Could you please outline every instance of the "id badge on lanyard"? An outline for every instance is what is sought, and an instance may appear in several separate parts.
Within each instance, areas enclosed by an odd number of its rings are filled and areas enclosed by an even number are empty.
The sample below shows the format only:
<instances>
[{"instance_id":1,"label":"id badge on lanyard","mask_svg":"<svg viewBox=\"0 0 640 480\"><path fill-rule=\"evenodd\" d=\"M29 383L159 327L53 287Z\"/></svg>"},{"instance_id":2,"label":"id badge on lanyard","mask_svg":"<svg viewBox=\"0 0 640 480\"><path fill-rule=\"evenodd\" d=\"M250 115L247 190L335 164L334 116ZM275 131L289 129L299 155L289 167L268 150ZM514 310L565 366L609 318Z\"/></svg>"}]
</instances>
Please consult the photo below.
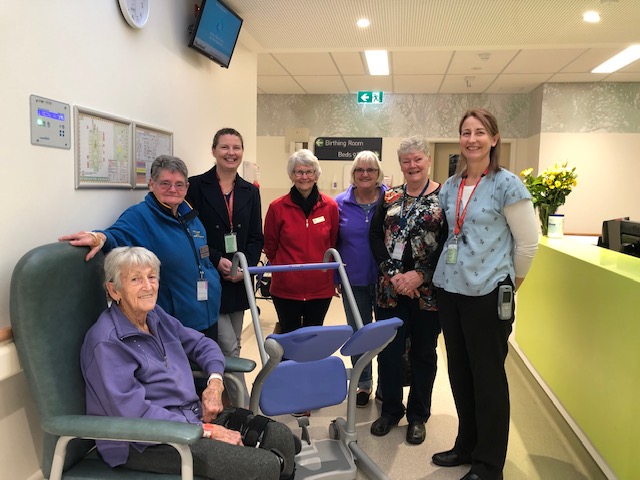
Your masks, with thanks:
<instances>
[{"instance_id":1,"label":"id badge on lanyard","mask_svg":"<svg viewBox=\"0 0 640 480\"><path fill-rule=\"evenodd\" d=\"M224 235L225 253L233 253L237 252L237 236L235 232L234 232L229 233Z\"/></svg>"},{"instance_id":2,"label":"id badge on lanyard","mask_svg":"<svg viewBox=\"0 0 640 480\"><path fill-rule=\"evenodd\" d=\"M457 236L454 236L451 241L447 246L446 259L446 264L457 264L458 244L458 240Z\"/></svg>"},{"instance_id":3,"label":"id badge on lanyard","mask_svg":"<svg viewBox=\"0 0 640 480\"><path fill-rule=\"evenodd\" d=\"M200 278L197 282L197 301L207 301L208 297L208 281L204 277L204 272L200 271Z\"/></svg>"},{"instance_id":4,"label":"id badge on lanyard","mask_svg":"<svg viewBox=\"0 0 640 480\"><path fill-rule=\"evenodd\" d=\"M401 241L396 241L398 242L395 242L394 248L391 254L391 258L395 260L402 260L403 254L405 247L405 242Z\"/></svg>"}]
</instances>

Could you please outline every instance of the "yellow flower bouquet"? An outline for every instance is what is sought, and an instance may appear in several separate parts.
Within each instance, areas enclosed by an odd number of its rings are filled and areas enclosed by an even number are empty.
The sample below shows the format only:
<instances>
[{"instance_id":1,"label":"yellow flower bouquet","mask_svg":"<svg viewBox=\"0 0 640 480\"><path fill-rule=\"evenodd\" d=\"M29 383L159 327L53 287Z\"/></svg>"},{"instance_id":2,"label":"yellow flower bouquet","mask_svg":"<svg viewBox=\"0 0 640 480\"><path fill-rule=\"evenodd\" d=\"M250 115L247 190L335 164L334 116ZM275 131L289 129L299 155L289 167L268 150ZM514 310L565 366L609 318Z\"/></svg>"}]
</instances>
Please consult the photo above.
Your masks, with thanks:
<instances>
[{"instance_id":1,"label":"yellow flower bouquet","mask_svg":"<svg viewBox=\"0 0 640 480\"><path fill-rule=\"evenodd\" d=\"M548 231L548 221L549 215L554 214L560 206L564 204L568 195L577 184L577 175L574 166L570 171L567 167L567 161L560 165L556 164L552 167L545 169L542 173L537 176L532 175L533 169L529 168L521 172L521 176L525 185L532 196L534 207L538 208L538 212L541 222L542 235L547 235Z\"/></svg>"}]
</instances>

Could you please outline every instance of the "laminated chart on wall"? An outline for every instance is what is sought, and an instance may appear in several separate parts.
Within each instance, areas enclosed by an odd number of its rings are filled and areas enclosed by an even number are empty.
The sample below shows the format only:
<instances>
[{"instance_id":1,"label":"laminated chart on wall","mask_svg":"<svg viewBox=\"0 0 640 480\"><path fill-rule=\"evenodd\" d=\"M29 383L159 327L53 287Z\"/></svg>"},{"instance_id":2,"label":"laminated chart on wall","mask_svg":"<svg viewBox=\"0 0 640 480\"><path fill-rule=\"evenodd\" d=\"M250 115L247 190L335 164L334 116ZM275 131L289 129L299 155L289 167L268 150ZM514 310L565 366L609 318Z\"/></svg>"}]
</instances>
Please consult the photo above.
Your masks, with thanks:
<instances>
[{"instance_id":1,"label":"laminated chart on wall","mask_svg":"<svg viewBox=\"0 0 640 480\"><path fill-rule=\"evenodd\" d=\"M134 188L143 188L148 187L151 165L156 158L161 155L173 155L173 134L167 131L135 122L134 129L135 148L134 177Z\"/></svg>"},{"instance_id":2,"label":"laminated chart on wall","mask_svg":"<svg viewBox=\"0 0 640 480\"><path fill-rule=\"evenodd\" d=\"M132 188L132 123L128 120L75 106L76 128L76 188L89 188L93 187L110 188Z\"/></svg>"}]
</instances>

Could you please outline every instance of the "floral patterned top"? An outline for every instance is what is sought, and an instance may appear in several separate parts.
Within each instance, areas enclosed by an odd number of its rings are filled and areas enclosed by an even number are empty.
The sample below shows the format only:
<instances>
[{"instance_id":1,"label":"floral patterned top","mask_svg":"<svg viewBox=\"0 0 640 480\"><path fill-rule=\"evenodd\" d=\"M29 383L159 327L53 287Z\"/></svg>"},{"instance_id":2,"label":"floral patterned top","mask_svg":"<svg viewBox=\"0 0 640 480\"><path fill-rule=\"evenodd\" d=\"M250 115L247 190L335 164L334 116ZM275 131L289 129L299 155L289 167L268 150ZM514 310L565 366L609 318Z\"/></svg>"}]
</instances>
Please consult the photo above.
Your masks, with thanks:
<instances>
[{"instance_id":1,"label":"floral patterned top","mask_svg":"<svg viewBox=\"0 0 640 480\"><path fill-rule=\"evenodd\" d=\"M376 290L376 304L382 308L393 308L397 306L399 296L391 283L391 277L414 269L423 275L424 281L420 288L419 307L423 310L438 310L432 282L433 274L446 237L447 229L446 221L438 199L440 187L428 194L418 197L407 195L404 186L397 186L388 190L379 204L371 222L370 235L371 248L379 267L378 284ZM405 245L401 260L393 259L391 255L398 242Z\"/></svg>"}]
</instances>

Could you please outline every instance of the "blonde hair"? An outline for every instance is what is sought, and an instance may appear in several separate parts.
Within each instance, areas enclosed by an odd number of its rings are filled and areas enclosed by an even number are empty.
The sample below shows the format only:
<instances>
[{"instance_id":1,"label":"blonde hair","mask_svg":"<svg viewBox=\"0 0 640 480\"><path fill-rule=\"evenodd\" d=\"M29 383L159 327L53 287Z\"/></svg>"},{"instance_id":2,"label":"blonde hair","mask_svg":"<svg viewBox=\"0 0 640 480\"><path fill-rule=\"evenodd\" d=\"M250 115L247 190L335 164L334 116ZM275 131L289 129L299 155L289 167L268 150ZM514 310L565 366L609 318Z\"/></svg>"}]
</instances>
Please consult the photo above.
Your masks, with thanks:
<instances>
[{"instance_id":1,"label":"blonde hair","mask_svg":"<svg viewBox=\"0 0 640 480\"><path fill-rule=\"evenodd\" d=\"M375 166L378 170L378 175L376 181L376 185L381 185L384 179L384 175L381 163L377 154L371 151L365 150L358 153L354 159L351 166L351 184L355 186L355 171L358 167L358 163L361 162L368 166Z\"/></svg>"}]
</instances>

